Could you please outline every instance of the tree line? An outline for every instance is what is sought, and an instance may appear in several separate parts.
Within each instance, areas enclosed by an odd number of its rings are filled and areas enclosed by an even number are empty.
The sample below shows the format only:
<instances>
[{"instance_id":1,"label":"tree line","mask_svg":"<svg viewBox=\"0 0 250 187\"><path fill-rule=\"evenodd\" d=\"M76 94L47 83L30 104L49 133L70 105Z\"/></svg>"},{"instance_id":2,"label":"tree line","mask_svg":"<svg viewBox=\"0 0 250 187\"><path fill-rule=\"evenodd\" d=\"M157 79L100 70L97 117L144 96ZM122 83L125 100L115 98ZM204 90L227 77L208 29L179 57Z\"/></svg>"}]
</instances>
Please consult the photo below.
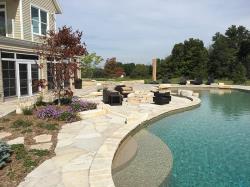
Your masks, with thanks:
<instances>
[{"instance_id":1,"label":"tree line","mask_svg":"<svg viewBox=\"0 0 250 187\"><path fill-rule=\"evenodd\" d=\"M232 80L236 83L244 83L248 79L250 79L250 32L245 27L233 25L227 29L224 34L219 33L219 32L214 35L212 39L212 44L206 49L202 40L190 38L182 43L175 44L172 50L171 55L163 59L158 59L157 63L158 67L157 71L158 75L158 78L168 78L185 77L191 79L200 78L205 79L209 77L215 79L227 79Z\"/></svg>"},{"instance_id":2,"label":"tree line","mask_svg":"<svg viewBox=\"0 0 250 187\"><path fill-rule=\"evenodd\" d=\"M101 61L97 61L96 59L100 60L101 58L97 56L94 55L96 54L90 54L83 58L81 63L85 66L82 68L82 77L85 78L118 78L122 76L126 77L135 78L143 78L141 79L149 78L151 77L152 67L151 65L128 63L117 62L116 58L115 57L107 59L105 63L104 68L98 68L97 64L98 65Z\"/></svg>"}]
</instances>

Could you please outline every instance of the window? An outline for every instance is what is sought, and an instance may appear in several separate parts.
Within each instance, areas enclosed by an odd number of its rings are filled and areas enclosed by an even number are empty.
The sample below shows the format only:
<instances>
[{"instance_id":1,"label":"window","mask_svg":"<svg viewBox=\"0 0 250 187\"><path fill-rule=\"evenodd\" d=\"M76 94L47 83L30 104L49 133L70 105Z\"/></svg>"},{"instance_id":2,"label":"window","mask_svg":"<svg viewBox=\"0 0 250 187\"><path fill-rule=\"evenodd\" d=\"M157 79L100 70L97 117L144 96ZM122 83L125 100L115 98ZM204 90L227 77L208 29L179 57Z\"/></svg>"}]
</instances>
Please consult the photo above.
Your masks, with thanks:
<instances>
[{"instance_id":1,"label":"window","mask_svg":"<svg viewBox=\"0 0 250 187\"><path fill-rule=\"evenodd\" d=\"M31 9L32 26L32 29L34 34L45 35L47 34L48 22L48 16L47 12L40 9L32 6Z\"/></svg>"},{"instance_id":2,"label":"window","mask_svg":"<svg viewBox=\"0 0 250 187\"><path fill-rule=\"evenodd\" d=\"M2 52L1 54L1 58L15 59L13 58L15 58L14 53L12 53Z\"/></svg>"},{"instance_id":3,"label":"window","mask_svg":"<svg viewBox=\"0 0 250 187\"><path fill-rule=\"evenodd\" d=\"M39 58L39 57L35 55L21 54L17 54L16 57L18 59L32 60L38 60Z\"/></svg>"},{"instance_id":4,"label":"window","mask_svg":"<svg viewBox=\"0 0 250 187\"><path fill-rule=\"evenodd\" d=\"M4 97L16 96L16 83L15 66L15 62L13 61L2 61L2 73L3 79Z\"/></svg>"},{"instance_id":5,"label":"window","mask_svg":"<svg viewBox=\"0 0 250 187\"><path fill-rule=\"evenodd\" d=\"M6 9L5 4L1 3L0 4L0 36L6 36Z\"/></svg>"}]
</instances>

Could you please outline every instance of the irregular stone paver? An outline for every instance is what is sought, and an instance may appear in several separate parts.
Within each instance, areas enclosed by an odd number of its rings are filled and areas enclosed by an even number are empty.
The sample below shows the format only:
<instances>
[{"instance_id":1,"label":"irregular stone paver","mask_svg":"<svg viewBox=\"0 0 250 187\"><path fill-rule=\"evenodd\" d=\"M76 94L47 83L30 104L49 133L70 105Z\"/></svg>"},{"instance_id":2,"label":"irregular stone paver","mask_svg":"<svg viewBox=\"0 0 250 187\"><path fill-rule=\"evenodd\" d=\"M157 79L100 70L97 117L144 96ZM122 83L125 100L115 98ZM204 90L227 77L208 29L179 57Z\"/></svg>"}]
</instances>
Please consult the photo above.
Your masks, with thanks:
<instances>
[{"instance_id":1,"label":"irregular stone paver","mask_svg":"<svg viewBox=\"0 0 250 187\"><path fill-rule=\"evenodd\" d=\"M42 135L40 135L33 138L36 142L37 143L41 143L50 142L52 137L52 135L44 134Z\"/></svg>"},{"instance_id":2,"label":"irregular stone paver","mask_svg":"<svg viewBox=\"0 0 250 187\"><path fill-rule=\"evenodd\" d=\"M9 145L20 144L24 144L24 137L18 137L18 138L11 140L7 142Z\"/></svg>"},{"instance_id":3,"label":"irregular stone paver","mask_svg":"<svg viewBox=\"0 0 250 187\"><path fill-rule=\"evenodd\" d=\"M0 139L3 139L12 135L11 133L5 132L0 132Z\"/></svg>"},{"instance_id":4,"label":"irregular stone paver","mask_svg":"<svg viewBox=\"0 0 250 187\"><path fill-rule=\"evenodd\" d=\"M50 150L53 144L51 142L49 143L43 143L32 145L31 144L30 149L45 150Z\"/></svg>"}]
</instances>

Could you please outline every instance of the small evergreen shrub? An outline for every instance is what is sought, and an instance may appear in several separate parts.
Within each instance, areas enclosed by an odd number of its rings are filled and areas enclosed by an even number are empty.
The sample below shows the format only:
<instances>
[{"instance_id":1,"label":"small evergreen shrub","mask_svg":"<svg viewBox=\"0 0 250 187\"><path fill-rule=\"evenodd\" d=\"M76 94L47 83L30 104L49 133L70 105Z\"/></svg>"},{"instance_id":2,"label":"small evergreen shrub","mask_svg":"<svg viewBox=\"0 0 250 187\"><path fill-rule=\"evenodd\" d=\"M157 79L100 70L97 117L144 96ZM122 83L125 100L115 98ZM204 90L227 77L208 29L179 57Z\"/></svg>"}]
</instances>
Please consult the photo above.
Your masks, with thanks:
<instances>
[{"instance_id":1,"label":"small evergreen shrub","mask_svg":"<svg viewBox=\"0 0 250 187\"><path fill-rule=\"evenodd\" d=\"M0 168L2 168L10 161L10 157L12 153L11 147L4 142L2 141L0 141Z\"/></svg>"},{"instance_id":2,"label":"small evergreen shrub","mask_svg":"<svg viewBox=\"0 0 250 187\"><path fill-rule=\"evenodd\" d=\"M74 112L70 111L65 111L61 113L59 117L59 120L63 121L70 122L76 121L77 117Z\"/></svg>"},{"instance_id":3,"label":"small evergreen shrub","mask_svg":"<svg viewBox=\"0 0 250 187\"><path fill-rule=\"evenodd\" d=\"M57 123L52 124L48 123L40 123L38 126L41 128L45 129L50 131L59 130L59 127Z\"/></svg>"},{"instance_id":4,"label":"small evergreen shrub","mask_svg":"<svg viewBox=\"0 0 250 187\"><path fill-rule=\"evenodd\" d=\"M41 157L49 155L49 151L47 150L41 150L33 149L29 151L31 153L36 156L37 156Z\"/></svg>"},{"instance_id":5,"label":"small evergreen shrub","mask_svg":"<svg viewBox=\"0 0 250 187\"><path fill-rule=\"evenodd\" d=\"M34 124L30 121L26 121L19 119L15 121L14 121L11 127L12 128L26 128L31 126Z\"/></svg>"},{"instance_id":6,"label":"small evergreen shrub","mask_svg":"<svg viewBox=\"0 0 250 187\"><path fill-rule=\"evenodd\" d=\"M29 107L25 107L27 108L23 108L22 111L24 115L32 115L33 114L33 110Z\"/></svg>"}]
</instances>

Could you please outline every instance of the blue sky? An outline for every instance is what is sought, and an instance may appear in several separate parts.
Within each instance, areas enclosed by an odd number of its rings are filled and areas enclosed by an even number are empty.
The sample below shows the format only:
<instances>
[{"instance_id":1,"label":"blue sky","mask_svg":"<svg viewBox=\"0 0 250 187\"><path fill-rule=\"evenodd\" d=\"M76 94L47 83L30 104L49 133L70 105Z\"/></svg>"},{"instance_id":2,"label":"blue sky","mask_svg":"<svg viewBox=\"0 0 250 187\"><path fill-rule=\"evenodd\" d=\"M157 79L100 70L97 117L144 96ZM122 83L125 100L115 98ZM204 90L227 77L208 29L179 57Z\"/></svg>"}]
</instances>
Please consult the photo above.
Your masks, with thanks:
<instances>
[{"instance_id":1,"label":"blue sky","mask_svg":"<svg viewBox=\"0 0 250 187\"><path fill-rule=\"evenodd\" d=\"M83 30L84 36L84 40L87 45L88 51L95 52L104 58L117 57L118 61L126 62L145 63L150 63L152 58L156 57L163 58L170 54L173 46L176 43L182 42L186 39L193 37L198 38L204 41L206 46L210 45L212 36L217 32L224 32L231 24L242 25L250 29L250 0L59 0L63 10L63 14L57 16L57 22L58 26L66 25L71 26L75 29Z\"/></svg>"}]
</instances>

